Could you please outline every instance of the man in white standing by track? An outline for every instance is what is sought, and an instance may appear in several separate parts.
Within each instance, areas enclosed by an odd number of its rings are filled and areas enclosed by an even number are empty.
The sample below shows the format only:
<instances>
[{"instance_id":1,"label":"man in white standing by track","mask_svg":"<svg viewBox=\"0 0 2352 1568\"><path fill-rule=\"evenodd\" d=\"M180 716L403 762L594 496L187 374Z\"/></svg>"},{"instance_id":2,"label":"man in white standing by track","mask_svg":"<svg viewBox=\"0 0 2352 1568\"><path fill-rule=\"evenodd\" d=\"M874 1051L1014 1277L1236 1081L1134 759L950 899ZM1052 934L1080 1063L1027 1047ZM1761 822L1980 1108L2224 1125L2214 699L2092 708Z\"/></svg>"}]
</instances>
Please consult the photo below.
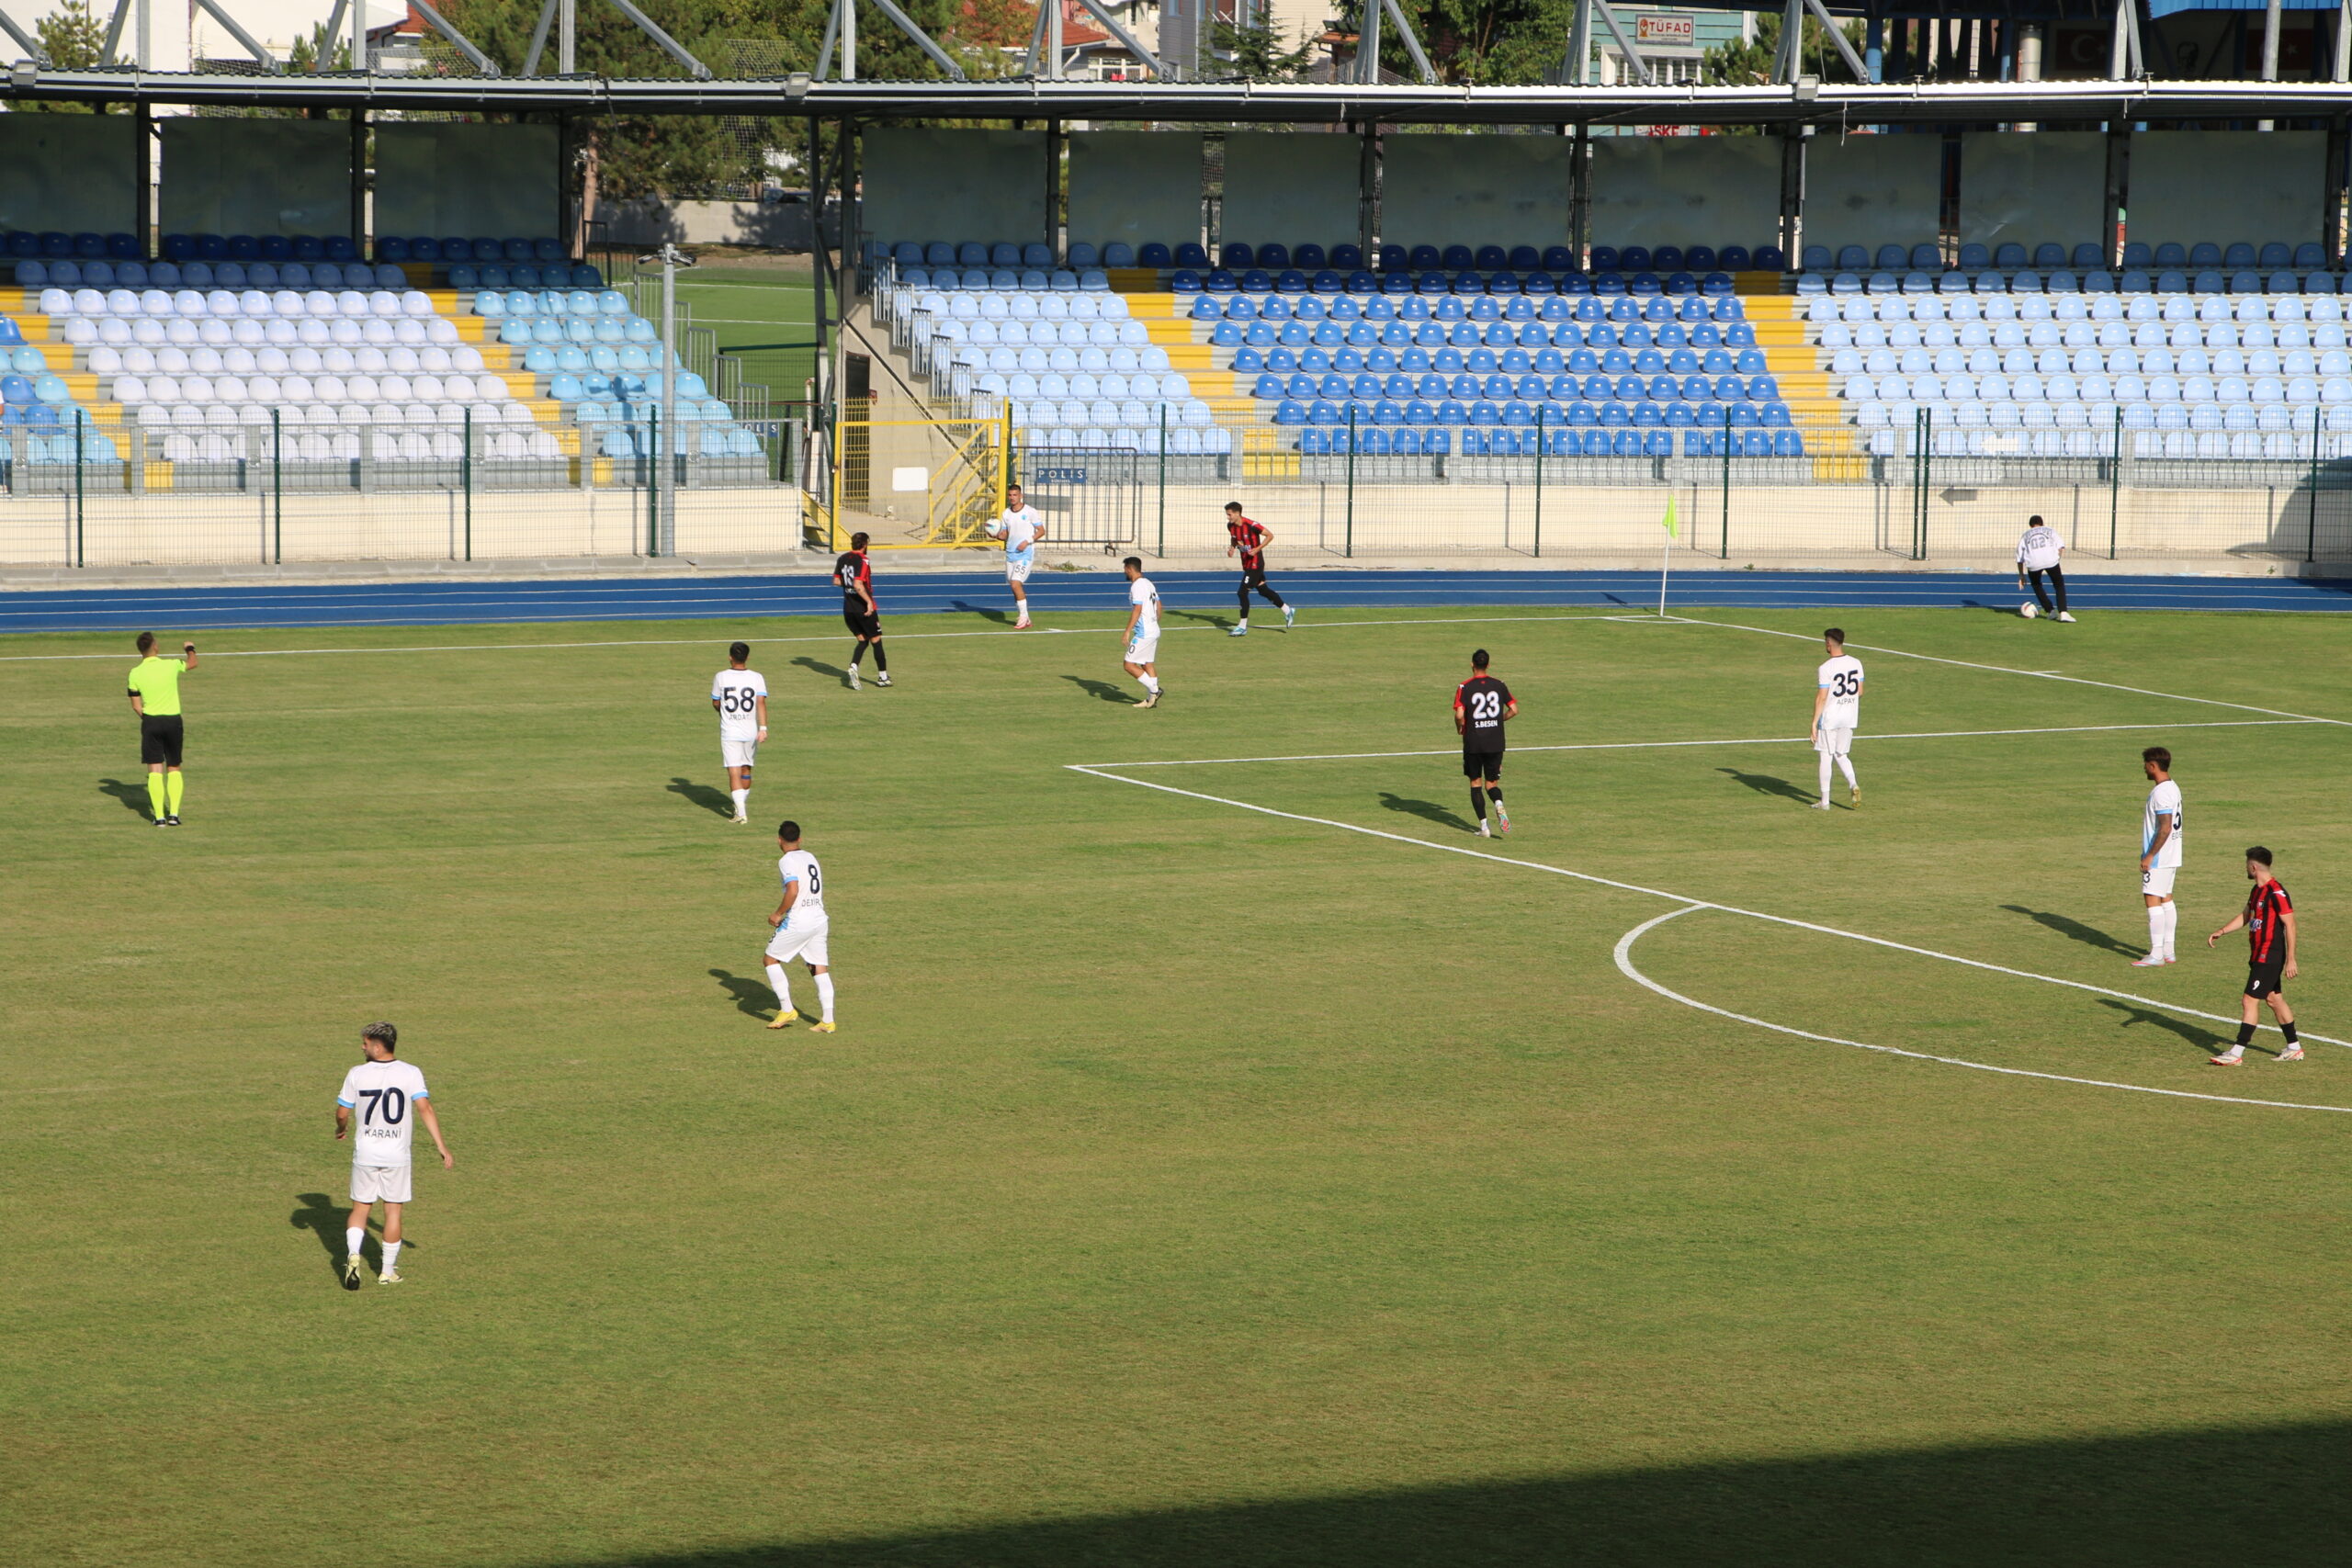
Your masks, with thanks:
<instances>
[{"instance_id":1,"label":"man in white standing by track","mask_svg":"<svg viewBox=\"0 0 2352 1568\"><path fill-rule=\"evenodd\" d=\"M732 821L739 825L748 823L748 796L758 744L767 738L767 690L763 675L748 668L749 645L739 640L729 647L729 665L715 676L709 699L719 716L722 755L733 807Z\"/></svg>"},{"instance_id":2,"label":"man in white standing by track","mask_svg":"<svg viewBox=\"0 0 2352 1568\"><path fill-rule=\"evenodd\" d=\"M1130 617L1126 629L1123 666L1126 673L1139 681L1147 694L1138 706L1145 708L1156 707L1163 692L1156 672L1156 649L1160 632L1160 602L1154 584L1143 573L1143 564L1138 557L1125 558L1122 563L1129 584Z\"/></svg>"},{"instance_id":3,"label":"man in white standing by track","mask_svg":"<svg viewBox=\"0 0 2352 1568\"><path fill-rule=\"evenodd\" d=\"M778 872L783 886L782 899L768 922L775 930L763 957L765 975L778 1000L779 1013L767 1028L787 1029L798 1017L791 998L786 965L797 957L806 964L813 976L821 1015L812 1032L835 1033L833 983L830 976L828 945L829 921L823 900L823 874L817 859L801 846L798 823L789 820L780 823Z\"/></svg>"},{"instance_id":4,"label":"man in white standing by track","mask_svg":"<svg viewBox=\"0 0 2352 1568\"><path fill-rule=\"evenodd\" d=\"M432 1136L445 1168L454 1166L420 1068L396 1058L397 1031L389 1021L368 1024L361 1032L364 1060L348 1072L336 1099L335 1134L339 1141L356 1132L351 1191L353 1205L346 1221L346 1256L342 1278L345 1290L359 1289L366 1229L373 1205L381 1201L385 1208L379 1284L391 1285L403 1282L396 1266L401 1249L403 1206L412 1199L412 1149L414 1121L421 1117Z\"/></svg>"},{"instance_id":5,"label":"man in white standing by track","mask_svg":"<svg viewBox=\"0 0 2352 1568\"><path fill-rule=\"evenodd\" d=\"M2178 911L2172 898L2177 871L2183 863L2183 798L2179 785L2170 778L2171 753L2164 747L2151 747L2143 751L2143 773L2153 783L2143 812L2143 850L2140 858L2143 894L2149 924L2150 950L2145 957L2132 962L2134 967L2157 966L2174 962Z\"/></svg>"},{"instance_id":6,"label":"man in white standing by track","mask_svg":"<svg viewBox=\"0 0 2352 1568\"><path fill-rule=\"evenodd\" d=\"M1005 552L1007 579L1015 601L1016 619L1012 629L1028 629L1031 625L1024 585L1033 566L1035 543L1045 534L1040 514L1024 502L1023 489L1018 483L1007 486L1005 511L985 526L989 537L1002 541Z\"/></svg>"},{"instance_id":7,"label":"man in white standing by track","mask_svg":"<svg viewBox=\"0 0 2352 1568\"><path fill-rule=\"evenodd\" d=\"M2064 538L2038 514L2031 516L2018 547L2018 581L2020 589L2031 588L2035 604L2021 606L2021 614L2030 618L2037 613L2049 615L2053 610L2051 595L2043 587L2045 577L2055 595L2054 618L2061 623L2073 624L2075 618L2067 611L2067 591L2060 562L2065 548Z\"/></svg>"},{"instance_id":8,"label":"man in white standing by track","mask_svg":"<svg viewBox=\"0 0 2352 1568\"><path fill-rule=\"evenodd\" d=\"M1845 652L1843 628L1831 627L1824 632L1825 648L1829 657L1818 667L1816 694L1814 707L1812 740L1818 754L1819 799L1811 808L1831 810L1832 760L1849 784L1850 806L1859 806L1859 784L1849 755L1865 674L1860 661Z\"/></svg>"}]
</instances>

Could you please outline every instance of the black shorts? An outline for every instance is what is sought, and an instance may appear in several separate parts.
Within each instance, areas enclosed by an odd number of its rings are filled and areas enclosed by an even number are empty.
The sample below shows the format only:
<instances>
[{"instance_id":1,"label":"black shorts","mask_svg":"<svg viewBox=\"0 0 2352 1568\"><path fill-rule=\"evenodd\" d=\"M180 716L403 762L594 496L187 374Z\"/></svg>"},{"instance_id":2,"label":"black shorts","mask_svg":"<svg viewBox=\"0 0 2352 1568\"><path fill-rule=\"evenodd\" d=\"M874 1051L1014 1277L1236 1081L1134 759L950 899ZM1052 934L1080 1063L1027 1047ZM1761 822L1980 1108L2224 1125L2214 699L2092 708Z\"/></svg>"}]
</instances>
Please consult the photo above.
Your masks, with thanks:
<instances>
[{"instance_id":1,"label":"black shorts","mask_svg":"<svg viewBox=\"0 0 2352 1568\"><path fill-rule=\"evenodd\" d=\"M861 602L844 603L842 616L844 623L854 637L863 639L871 639L882 636L879 614L866 610Z\"/></svg>"},{"instance_id":2,"label":"black shorts","mask_svg":"<svg viewBox=\"0 0 2352 1568\"><path fill-rule=\"evenodd\" d=\"M1473 781L1498 782L1504 753L1501 750L1476 750L1465 748L1463 760L1463 770L1465 777Z\"/></svg>"},{"instance_id":3,"label":"black shorts","mask_svg":"<svg viewBox=\"0 0 2352 1568\"><path fill-rule=\"evenodd\" d=\"M172 767L181 766L184 737L182 716L141 716L141 761L149 765L162 764Z\"/></svg>"},{"instance_id":4,"label":"black shorts","mask_svg":"<svg viewBox=\"0 0 2352 1568\"><path fill-rule=\"evenodd\" d=\"M2271 962L2250 964L2244 993L2246 997L2260 999L2278 995L2283 987L2284 956Z\"/></svg>"},{"instance_id":5,"label":"black shorts","mask_svg":"<svg viewBox=\"0 0 2352 1568\"><path fill-rule=\"evenodd\" d=\"M1246 588L1258 588L1265 586L1267 581L1266 570L1262 564L1255 567L1244 567L1242 570L1242 585Z\"/></svg>"}]
</instances>

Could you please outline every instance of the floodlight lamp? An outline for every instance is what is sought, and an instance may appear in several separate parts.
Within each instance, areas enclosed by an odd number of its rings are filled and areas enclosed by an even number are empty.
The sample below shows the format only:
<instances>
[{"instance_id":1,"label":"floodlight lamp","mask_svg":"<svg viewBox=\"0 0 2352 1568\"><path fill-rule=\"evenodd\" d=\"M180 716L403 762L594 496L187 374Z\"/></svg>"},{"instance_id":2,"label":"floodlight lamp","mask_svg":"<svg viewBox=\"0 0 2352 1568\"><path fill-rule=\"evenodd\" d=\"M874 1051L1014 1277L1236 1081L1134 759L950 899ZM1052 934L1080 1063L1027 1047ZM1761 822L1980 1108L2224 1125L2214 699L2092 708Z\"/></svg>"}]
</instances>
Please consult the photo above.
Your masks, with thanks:
<instances>
[{"instance_id":1,"label":"floodlight lamp","mask_svg":"<svg viewBox=\"0 0 2352 1568\"><path fill-rule=\"evenodd\" d=\"M14 63L10 72L11 87L17 92L30 91L37 84L38 68L35 62L28 61L20 61Z\"/></svg>"},{"instance_id":2,"label":"floodlight lamp","mask_svg":"<svg viewBox=\"0 0 2352 1568\"><path fill-rule=\"evenodd\" d=\"M1817 98L1820 84L1819 76L1813 74L1801 74L1794 81L1794 98L1801 102L1809 102Z\"/></svg>"},{"instance_id":3,"label":"floodlight lamp","mask_svg":"<svg viewBox=\"0 0 2352 1568\"><path fill-rule=\"evenodd\" d=\"M786 89L787 97L796 100L803 98L808 95L812 80L811 74L806 71L790 73L786 79Z\"/></svg>"}]
</instances>

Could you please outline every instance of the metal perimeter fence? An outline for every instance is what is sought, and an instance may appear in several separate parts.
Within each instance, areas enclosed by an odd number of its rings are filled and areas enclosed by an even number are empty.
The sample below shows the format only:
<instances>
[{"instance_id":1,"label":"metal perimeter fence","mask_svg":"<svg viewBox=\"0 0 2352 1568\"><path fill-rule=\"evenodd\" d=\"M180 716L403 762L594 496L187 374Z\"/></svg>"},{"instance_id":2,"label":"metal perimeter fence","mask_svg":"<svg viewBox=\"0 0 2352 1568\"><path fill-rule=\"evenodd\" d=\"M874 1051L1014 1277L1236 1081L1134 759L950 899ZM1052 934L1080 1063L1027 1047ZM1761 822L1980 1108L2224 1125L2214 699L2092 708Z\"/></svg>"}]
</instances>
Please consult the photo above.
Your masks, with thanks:
<instances>
[{"instance_id":1,"label":"metal perimeter fence","mask_svg":"<svg viewBox=\"0 0 2352 1568\"><path fill-rule=\"evenodd\" d=\"M306 420L301 410L275 409L262 421L141 425L136 418L0 424L0 566L79 568L136 565L253 564L364 559L408 560L786 552L802 545L801 491L808 448L807 413L763 421L680 421L670 440L656 410L642 420L602 427L478 421L469 411L432 424Z\"/></svg>"}]
</instances>

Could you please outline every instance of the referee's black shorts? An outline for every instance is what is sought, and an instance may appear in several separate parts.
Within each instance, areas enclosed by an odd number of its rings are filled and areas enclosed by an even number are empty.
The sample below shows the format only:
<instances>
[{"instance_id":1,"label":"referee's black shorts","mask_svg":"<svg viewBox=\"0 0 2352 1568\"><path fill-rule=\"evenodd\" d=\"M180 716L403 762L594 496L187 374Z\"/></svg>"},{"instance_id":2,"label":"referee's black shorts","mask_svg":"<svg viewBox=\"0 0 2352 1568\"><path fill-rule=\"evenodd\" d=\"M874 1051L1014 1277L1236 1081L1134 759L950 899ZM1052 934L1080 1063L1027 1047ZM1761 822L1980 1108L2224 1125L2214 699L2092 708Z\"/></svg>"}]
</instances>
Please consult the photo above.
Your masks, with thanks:
<instances>
[{"instance_id":1,"label":"referee's black shorts","mask_svg":"<svg viewBox=\"0 0 2352 1568\"><path fill-rule=\"evenodd\" d=\"M148 765L161 764L173 767L181 766L184 735L182 716L141 716L141 761Z\"/></svg>"},{"instance_id":2,"label":"referee's black shorts","mask_svg":"<svg viewBox=\"0 0 2352 1568\"><path fill-rule=\"evenodd\" d=\"M1463 761L1463 770L1465 777L1475 782L1495 783L1499 781L1499 771L1504 753L1502 750L1482 750L1464 748Z\"/></svg>"},{"instance_id":3,"label":"referee's black shorts","mask_svg":"<svg viewBox=\"0 0 2352 1568\"><path fill-rule=\"evenodd\" d=\"M2268 962L2250 964L2244 993L2248 998L2259 999L2278 995L2283 987L2284 954Z\"/></svg>"},{"instance_id":4,"label":"referee's black shorts","mask_svg":"<svg viewBox=\"0 0 2352 1568\"><path fill-rule=\"evenodd\" d=\"M863 604L845 603L842 613L843 621L854 637L861 639L872 639L882 636L881 625L878 614L865 609Z\"/></svg>"}]
</instances>

